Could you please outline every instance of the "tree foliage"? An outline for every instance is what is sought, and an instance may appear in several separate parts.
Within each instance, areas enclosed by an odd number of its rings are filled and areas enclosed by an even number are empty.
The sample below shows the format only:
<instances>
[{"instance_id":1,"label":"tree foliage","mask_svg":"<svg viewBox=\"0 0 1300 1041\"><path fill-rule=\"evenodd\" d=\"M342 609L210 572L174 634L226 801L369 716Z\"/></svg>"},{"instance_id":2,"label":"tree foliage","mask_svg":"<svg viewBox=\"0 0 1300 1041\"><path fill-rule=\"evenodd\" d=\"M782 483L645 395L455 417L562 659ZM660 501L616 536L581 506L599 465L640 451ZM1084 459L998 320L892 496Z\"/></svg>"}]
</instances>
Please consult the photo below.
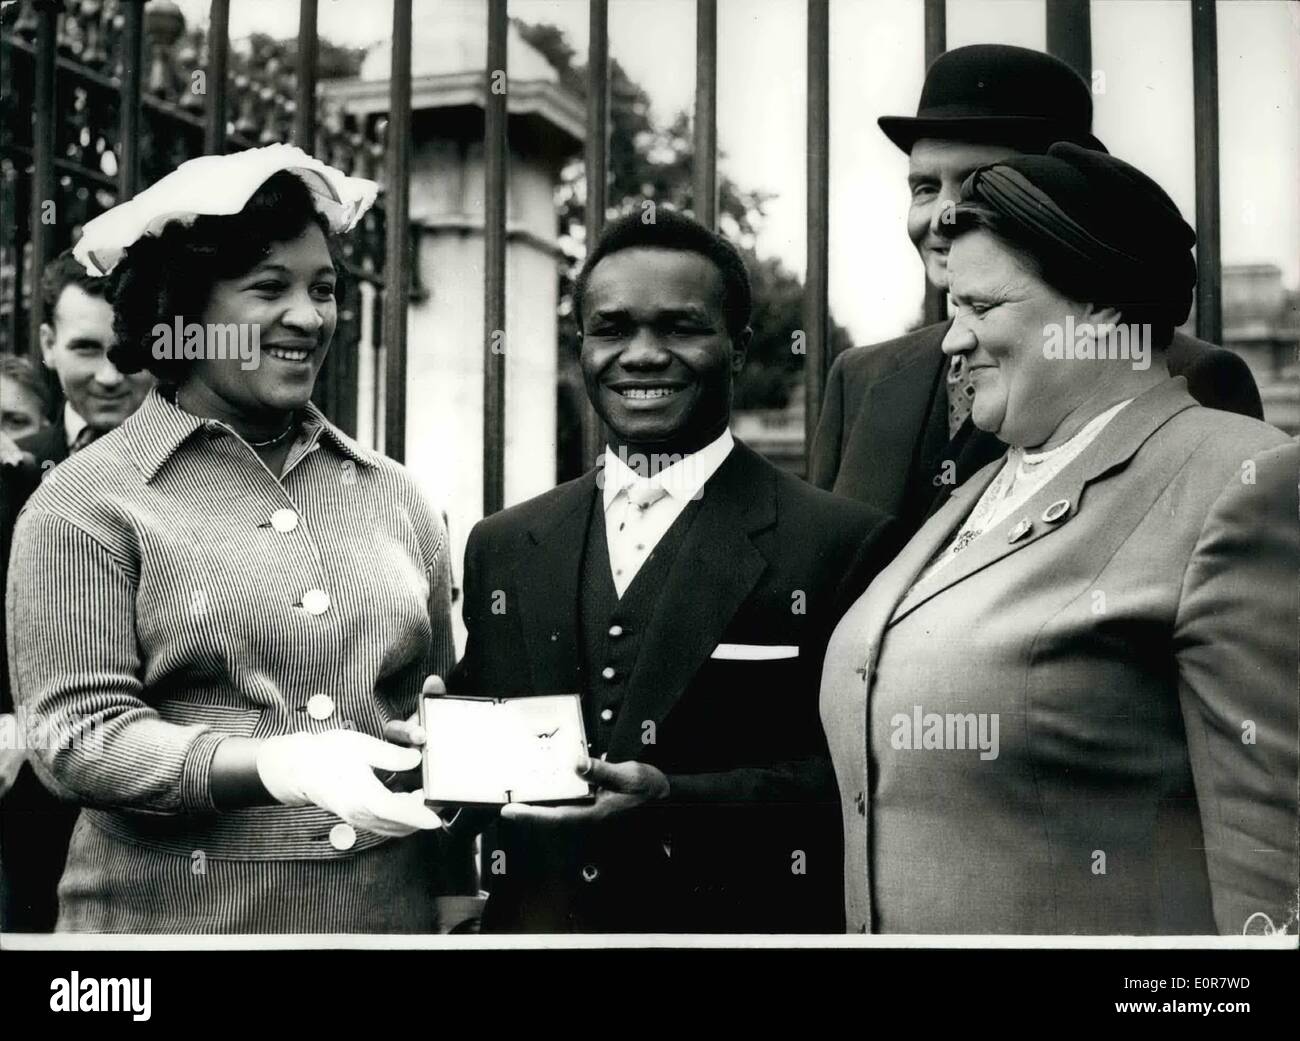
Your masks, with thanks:
<instances>
[{"instance_id":1,"label":"tree foliage","mask_svg":"<svg viewBox=\"0 0 1300 1041\"><path fill-rule=\"evenodd\" d=\"M743 188L726 175L719 175L719 229L743 252L755 290L754 335L748 362L736 385L736 408L785 407L794 386L801 380L804 355L795 351L795 334L801 327L802 282L773 258L759 259L753 247L770 195ZM681 111L666 126L655 123L646 91L628 75L615 58L610 61L609 215L624 212L646 199L685 211L692 209L693 140L689 116ZM571 305L572 278L585 254L586 194L584 164L577 158L563 169L557 195L561 246L568 260L561 275L560 333L561 365L572 376L576 371L578 337ZM575 63L575 53L561 29L547 24L531 25L515 21L522 36L552 63L564 84L581 95L586 92L586 69ZM850 344L846 331L832 323L832 352Z\"/></svg>"}]
</instances>

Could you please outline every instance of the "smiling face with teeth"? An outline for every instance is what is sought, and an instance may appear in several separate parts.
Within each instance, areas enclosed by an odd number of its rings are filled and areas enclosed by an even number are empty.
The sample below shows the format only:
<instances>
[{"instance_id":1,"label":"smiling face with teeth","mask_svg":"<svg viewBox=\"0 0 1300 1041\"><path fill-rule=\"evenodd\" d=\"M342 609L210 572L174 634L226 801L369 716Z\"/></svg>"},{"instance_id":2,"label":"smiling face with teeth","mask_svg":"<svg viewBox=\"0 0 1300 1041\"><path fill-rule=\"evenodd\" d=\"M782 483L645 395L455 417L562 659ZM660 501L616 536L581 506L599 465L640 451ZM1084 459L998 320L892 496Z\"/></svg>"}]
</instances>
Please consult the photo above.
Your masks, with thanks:
<instances>
[{"instance_id":1,"label":"smiling face with teeth","mask_svg":"<svg viewBox=\"0 0 1300 1041\"><path fill-rule=\"evenodd\" d=\"M232 324L256 327L260 341L260 356L255 367L245 369L239 358L195 360L179 390L189 409L224 420L246 437L260 441L284 430L291 412L307 405L334 333L336 322L335 284L336 273L324 232L314 220L292 241L271 243L258 265L236 277L214 281L200 322L207 326Z\"/></svg>"},{"instance_id":2,"label":"smiling face with teeth","mask_svg":"<svg viewBox=\"0 0 1300 1041\"><path fill-rule=\"evenodd\" d=\"M736 343L728 333L724 306L725 290L723 274L707 257L686 250L637 246L606 255L591 270L582 303L581 325L583 332L581 362L588 394L608 429L611 448L685 454L701 448L720 435L729 422L733 376L743 365L750 334L748 328Z\"/></svg>"}]
</instances>

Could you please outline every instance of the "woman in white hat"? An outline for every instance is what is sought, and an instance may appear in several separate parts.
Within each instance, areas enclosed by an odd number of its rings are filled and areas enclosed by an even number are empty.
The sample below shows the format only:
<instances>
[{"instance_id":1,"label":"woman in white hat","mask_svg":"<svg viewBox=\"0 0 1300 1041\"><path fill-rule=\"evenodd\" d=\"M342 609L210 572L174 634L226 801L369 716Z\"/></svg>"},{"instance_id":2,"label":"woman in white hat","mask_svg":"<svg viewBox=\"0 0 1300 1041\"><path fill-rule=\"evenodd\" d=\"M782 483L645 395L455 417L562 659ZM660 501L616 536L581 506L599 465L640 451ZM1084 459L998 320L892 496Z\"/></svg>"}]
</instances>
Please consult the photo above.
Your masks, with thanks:
<instances>
[{"instance_id":1,"label":"woman in white hat","mask_svg":"<svg viewBox=\"0 0 1300 1041\"><path fill-rule=\"evenodd\" d=\"M49 787L83 805L60 886L59 931L204 932L438 932L440 895L474 892L471 849L449 835L419 794L389 790L395 774L418 766L419 751L382 741L385 724L411 716L425 676L451 667L449 550L445 528L402 467L346 437L309 400L334 332L340 266L330 245L374 202L374 183L345 176L293 147L277 146L192 160L142 194L88 224L75 252L90 271L117 278L114 363L124 372L151 369L160 383L132 418L56 470L31 499L17 525L7 599L14 694L27 710L36 768Z\"/></svg>"}]
</instances>

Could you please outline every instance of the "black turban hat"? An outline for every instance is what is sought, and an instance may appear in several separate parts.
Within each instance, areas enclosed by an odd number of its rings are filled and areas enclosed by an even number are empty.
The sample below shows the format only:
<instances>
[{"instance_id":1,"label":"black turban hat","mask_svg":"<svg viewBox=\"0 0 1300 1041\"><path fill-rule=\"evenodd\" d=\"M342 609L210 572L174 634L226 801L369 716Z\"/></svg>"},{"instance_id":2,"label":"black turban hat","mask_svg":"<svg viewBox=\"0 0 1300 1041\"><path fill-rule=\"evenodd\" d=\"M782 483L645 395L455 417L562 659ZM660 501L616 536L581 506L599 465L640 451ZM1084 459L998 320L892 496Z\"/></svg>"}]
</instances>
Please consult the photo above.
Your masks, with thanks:
<instances>
[{"instance_id":1,"label":"black turban hat","mask_svg":"<svg viewBox=\"0 0 1300 1041\"><path fill-rule=\"evenodd\" d=\"M1120 307L1127 319L1177 326L1187 318L1197 277L1192 250L1197 237L1166 192L1153 179L1117 157L1060 141L1042 155L1020 155L973 171L962 186L962 202L993 212L1009 240L1028 251L1039 263L1045 279L1064 293L1099 305Z\"/></svg>"}]
</instances>

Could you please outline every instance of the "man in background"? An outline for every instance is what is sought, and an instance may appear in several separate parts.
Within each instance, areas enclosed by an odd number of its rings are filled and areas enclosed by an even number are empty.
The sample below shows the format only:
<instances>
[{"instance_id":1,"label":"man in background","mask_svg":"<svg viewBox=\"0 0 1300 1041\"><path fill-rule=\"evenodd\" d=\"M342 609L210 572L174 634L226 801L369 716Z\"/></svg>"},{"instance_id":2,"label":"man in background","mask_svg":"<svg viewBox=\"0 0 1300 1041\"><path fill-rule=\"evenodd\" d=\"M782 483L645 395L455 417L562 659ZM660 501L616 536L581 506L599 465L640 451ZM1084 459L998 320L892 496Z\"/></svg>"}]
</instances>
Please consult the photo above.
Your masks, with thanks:
<instances>
[{"instance_id":1,"label":"man in background","mask_svg":"<svg viewBox=\"0 0 1300 1041\"><path fill-rule=\"evenodd\" d=\"M61 416L50 427L18 440L21 447L32 453L42 470L67 458L69 454L119 425L140 406L155 380L147 371L124 376L107 357L114 340L108 279L90 277L69 250L56 257L46 268L41 285L47 321L41 325L40 342L43 364L55 373L65 401Z\"/></svg>"},{"instance_id":2,"label":"man in background","mask_svg":"<svg viewBox=\"0 0 1300 1041\"><path fill-rule=\"evenodd\" d=\"M952 321L947 318L885 343L847 349L836 358L829 373L819 425L812 446L809 479L818 486L873 505L900 520L904 538L914 533L931 510L977 470L1005 452L1006 445L974 427L969 415L973 390L961 366L950 366L940 347ZM946 290L948 241L938 234L939 224L959 199L962 182L978 167L1024 153L1042 154L1057 140L1101 151L1106 147L1091 133L1092 99L1088 85L1066 64L1044 53L1019 47L981 44L954 49L938 57L927 72L916 117L881 116L878 124L892 142L909 155L907 231L923 262L928 283ZM1186 377L1190 394L1203 405L1263 419L1262 401L1246 363L1230 351L1176 332L1165 358L1170 375Z\"/></svg>"}]
</instances>

